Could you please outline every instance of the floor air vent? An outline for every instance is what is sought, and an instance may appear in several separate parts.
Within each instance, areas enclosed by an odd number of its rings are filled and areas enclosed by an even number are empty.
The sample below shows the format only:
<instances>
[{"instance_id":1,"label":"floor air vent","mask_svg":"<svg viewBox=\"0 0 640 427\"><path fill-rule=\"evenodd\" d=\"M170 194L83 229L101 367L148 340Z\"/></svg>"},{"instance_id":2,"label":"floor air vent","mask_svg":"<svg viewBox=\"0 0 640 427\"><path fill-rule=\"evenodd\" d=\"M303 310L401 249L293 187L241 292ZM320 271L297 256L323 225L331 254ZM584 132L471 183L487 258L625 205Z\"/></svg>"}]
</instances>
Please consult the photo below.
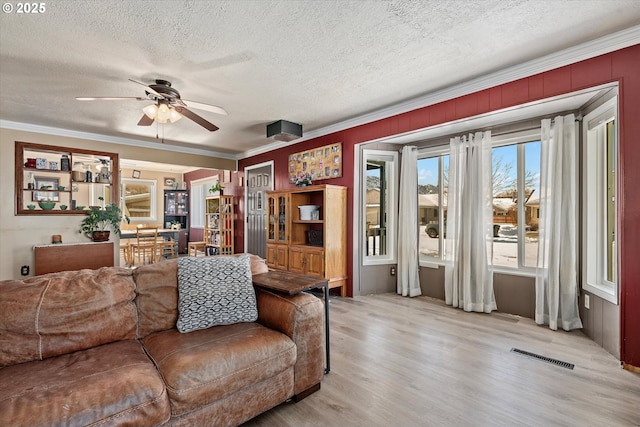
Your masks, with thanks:
<instances>
[{"instance_id":1,"label":"floor air vent","mask_svg":"<svg viewBox=\"0 0 640 427\"><path fill-rule=\"evenodd\" d=\"M547 357L543 356L516 348L512 348L511 351L520 354L533 358L549 363L562 367L573 370L574 368L574 364Z\"/></svg>"}]
</instances>

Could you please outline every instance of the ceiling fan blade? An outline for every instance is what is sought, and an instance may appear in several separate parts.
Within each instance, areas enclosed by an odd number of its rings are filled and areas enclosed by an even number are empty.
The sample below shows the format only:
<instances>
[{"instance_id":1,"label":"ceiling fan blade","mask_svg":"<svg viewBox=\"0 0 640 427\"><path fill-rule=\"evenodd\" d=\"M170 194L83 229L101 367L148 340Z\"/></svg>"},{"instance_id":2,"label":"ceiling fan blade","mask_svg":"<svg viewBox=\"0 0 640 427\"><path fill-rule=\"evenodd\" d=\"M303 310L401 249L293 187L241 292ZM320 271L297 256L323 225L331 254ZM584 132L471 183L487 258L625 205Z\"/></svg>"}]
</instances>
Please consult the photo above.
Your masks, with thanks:
<instances>
[{"instance_id":1,"label":"ceiling fan blade","mask_svg":"<svg viewBox=\"0 0 640 427\"><path fill-rule=\"evenodd\" d=\"M180 106L174 106L175 110L179 113L200 125L212 132L218 130L219 128L213 124L196 114L184 107Z\"/></svg>"},{"instance_id":2,"label":"ceiling fan blade","mask_svg":"<svg viewBox=\"0 0 640 427\"><path fill-rule=\"evenodd\" d=\"M149 99L148 98L136 97L77 97L75 99L80 101L84 101L105 100L131 100L148 101Z\"/></svg>"},{"instance_id":3,"label":"ceiling fan blade","mask_svg":"<svg viewBox=\"0 0 640 427\"><path fill-rule=\"evenodd\" d=\"M224 115L228 115L227 111L221 107L208 104L201 103L189 100L184 100L183 98L182 102L186 107L198 109L211 112L218 114Z\"/></svg>"},{"instance_id":4,"label":"ceiling fan blade","mask_svg":"<svg viewBox=\"0 0 640 427\"><path fill-rule=\"evenodd\" d=\"M145 114L144 113L142 117L140 120L137 125L140 126L150 126L154 121L155 120L149 117Z\"/></svg>"},{"instance_id":5,"label":"ceiling fan blade","mask_svg":"<svg viewBox=\"0 0 640 427\"><path fill-rule=\"evenodd\" d=\"M132 79L127 79L130 81L136 83L145 87L147 91L163 99L166 97L153 89L149 86L143 83Z\"/></svg>"}]
</instances>

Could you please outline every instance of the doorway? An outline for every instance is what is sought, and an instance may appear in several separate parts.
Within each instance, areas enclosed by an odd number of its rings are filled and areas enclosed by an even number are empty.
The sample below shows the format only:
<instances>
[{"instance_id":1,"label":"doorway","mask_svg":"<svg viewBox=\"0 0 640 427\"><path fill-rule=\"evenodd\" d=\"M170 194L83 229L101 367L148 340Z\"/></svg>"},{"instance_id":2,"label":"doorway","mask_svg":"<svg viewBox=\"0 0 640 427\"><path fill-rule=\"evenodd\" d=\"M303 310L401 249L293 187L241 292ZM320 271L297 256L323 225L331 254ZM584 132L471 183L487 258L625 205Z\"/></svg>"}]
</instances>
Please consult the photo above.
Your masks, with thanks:
<instances>
[{"instance_id":1,"label":"doorway","mask_svg":"<svg viewBox=\"0 0 640 427\"><path fill-rule=\"evenodd\" d=\"M273 161L271 161L245 168L246 191L245 194L246 218L245 223L245 244L246 252L251 253L266 259L266 192L273 190Z\"/></svg>"}]
</instances>

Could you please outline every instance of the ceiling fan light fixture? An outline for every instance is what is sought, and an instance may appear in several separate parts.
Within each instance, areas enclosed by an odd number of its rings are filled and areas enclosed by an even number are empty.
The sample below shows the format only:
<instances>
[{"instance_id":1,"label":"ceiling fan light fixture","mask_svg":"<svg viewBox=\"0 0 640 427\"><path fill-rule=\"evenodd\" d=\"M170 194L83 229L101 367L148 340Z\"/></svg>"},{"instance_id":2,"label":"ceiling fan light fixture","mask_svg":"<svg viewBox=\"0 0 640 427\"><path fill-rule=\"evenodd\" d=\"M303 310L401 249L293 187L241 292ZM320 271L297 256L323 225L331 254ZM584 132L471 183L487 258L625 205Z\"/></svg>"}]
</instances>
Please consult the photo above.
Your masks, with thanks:
<instances>
[{"instance_id":1,"label":"ceiling fan light fixture","mask_svg":"<svg viewBox=\"0 0 640 427\"><path fill-rule=\"evenodd\" d=\"M158 108L154 103L143 108L143 111L145 115L154 120L158 112Z\"/></svg>"},{"instance_id":2,"label":"ceiling fan light fixture","mask_svg":"<svg viewBox=\"0 0 640 427\"><path fill-rule=\"evenodd\" d=\"M173 123L181 119L182 117L183 116L179 113L173 108L171 108L169 114L169 119L171 123Z\"/></svg>"},{"instance_id":3,"label":"ceiling fan light fixture","mask_svg":"<svg viewBox=\"0 0 640 427\"><path fill-rule=\"evenodd\" d=\"M163 103L164 104L160 104L158 108L156 120L161 123L166 123L168 120L170 116L170 111L169 107L165 104Z\"/></svg>"}]
</instances>

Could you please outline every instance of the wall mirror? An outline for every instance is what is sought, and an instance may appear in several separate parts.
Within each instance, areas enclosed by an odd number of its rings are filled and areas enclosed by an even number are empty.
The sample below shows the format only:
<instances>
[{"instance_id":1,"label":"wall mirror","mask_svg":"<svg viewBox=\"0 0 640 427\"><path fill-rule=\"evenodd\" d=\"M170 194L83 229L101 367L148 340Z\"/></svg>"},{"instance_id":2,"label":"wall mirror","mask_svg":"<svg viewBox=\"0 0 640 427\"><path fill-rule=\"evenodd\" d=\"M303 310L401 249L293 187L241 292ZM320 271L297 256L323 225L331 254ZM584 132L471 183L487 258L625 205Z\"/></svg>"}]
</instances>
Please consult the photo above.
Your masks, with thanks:
<instances>
[{"instance_id":1,"label":"wall mirror","mask_svg":"<svg viewBox=\"0 0 640 427\"><path fill-rule=\"evenodd\" d=\"M129 217L133 222L156 221L157 217L156 206L156 180L132 179L122 178L122 212Z\"/></svg>"}]
</instances>

